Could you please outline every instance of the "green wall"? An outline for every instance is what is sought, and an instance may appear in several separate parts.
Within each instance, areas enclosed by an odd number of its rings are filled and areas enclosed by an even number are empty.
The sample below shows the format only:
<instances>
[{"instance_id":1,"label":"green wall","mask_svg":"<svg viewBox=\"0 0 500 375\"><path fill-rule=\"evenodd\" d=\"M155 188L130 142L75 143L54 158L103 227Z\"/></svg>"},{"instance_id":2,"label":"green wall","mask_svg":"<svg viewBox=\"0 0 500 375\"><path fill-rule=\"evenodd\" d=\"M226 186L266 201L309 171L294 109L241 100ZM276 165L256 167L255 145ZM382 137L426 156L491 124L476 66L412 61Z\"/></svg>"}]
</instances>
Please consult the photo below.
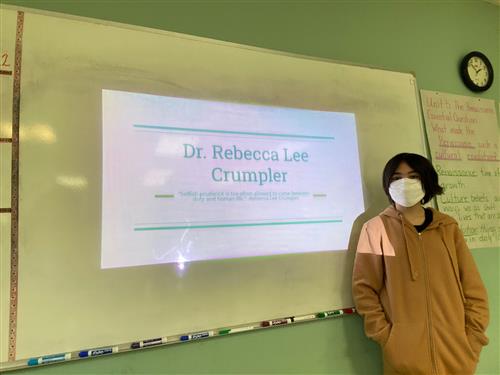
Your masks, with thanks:
<instances>
[{"instance_id":1,"label":"green wall","mask_svg":"<svg viewBox=\"0 0 500 375\"><path fill-rule=\"evenodd\" d=\"M1 4L11 4L162 29L272 49L414 73L420 88L462 95L477 96L500 101L500 7L481 0L350 1L264 0L177 1L87 0L0 0ZM379 348L364 337L361 318L355 316L335 320L307 323L292 327L285 327L147 350L20 371L15 374L198 374L203 373L226 374L380 374L382 370ZM478 370L480 374L500 374L500 331L499 288L500 248L488 248L473 252L489 292L491 308L490 344L483 352ZM459 80L458 65L461 57L471 50L483 51L490 59L495 69L496 77L493 87L485 94L472 94Z\"/></svg>"}]
</instances>

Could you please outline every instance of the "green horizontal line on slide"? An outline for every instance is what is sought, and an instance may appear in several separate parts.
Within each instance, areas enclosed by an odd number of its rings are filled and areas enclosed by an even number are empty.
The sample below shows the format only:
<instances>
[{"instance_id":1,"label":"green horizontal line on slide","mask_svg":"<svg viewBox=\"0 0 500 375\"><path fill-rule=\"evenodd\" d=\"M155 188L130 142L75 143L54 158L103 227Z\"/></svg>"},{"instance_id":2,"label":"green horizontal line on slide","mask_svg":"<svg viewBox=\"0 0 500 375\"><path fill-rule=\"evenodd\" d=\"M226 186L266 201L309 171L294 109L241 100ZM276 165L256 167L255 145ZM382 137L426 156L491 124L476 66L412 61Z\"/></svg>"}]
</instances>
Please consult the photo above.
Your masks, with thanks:
<instances>
[{"instance_id":1,"label":"green horizontal line on slide","mask_svg":"<svg viewBox=\"0 0 500 375\"><path fill-rule=\"evenodd\" d=\"M164 130L177 131L198 132L205 133L228 134L246 135L275 137L288 138L316 139L327 140L334 140L334 137L320 136L310 135L288 134L264 133L234 131L206 129L188 128L161 126L146 125L134 124L133 127L143 129Z\"/></svg>"},{"instance_id":2,"label":"green horizontal line on slide","mask_svg":"<svg viewBox=\"0 0 500 375\"><path fill-rule=\"evenodd\" d=\"M173 194L157 194L156 193L155 198L173 198L176 196Z\"/></svg>"},{"instance_id":3,"label":"green horizontal line on slide","mask_svg":"<svg viewBox=\"0 0 500 375\"><path fill-rule=\"evenodd\" d=\"M326 194L322 194L324 193L320 194L313 194L313 197L325 197L328 195Z\"/></svg>"},{"instance_id":4,"label":"green horizontal line on slide","mask_svg":"<svg viewBox=\"0 0 500 375\"><path fill-rule=\"evenodd\" d=\"M333 223L341 223L343 220L318 220L316 221L307 221L285 222L254 223L225 224L199 225L195 225L171 226L149 227L142 227L134 228L134 231L142 231L165 230L195 229L219 228L240 227L265 226L292 225L318 224Z\"/></svg>"}]
</instances>

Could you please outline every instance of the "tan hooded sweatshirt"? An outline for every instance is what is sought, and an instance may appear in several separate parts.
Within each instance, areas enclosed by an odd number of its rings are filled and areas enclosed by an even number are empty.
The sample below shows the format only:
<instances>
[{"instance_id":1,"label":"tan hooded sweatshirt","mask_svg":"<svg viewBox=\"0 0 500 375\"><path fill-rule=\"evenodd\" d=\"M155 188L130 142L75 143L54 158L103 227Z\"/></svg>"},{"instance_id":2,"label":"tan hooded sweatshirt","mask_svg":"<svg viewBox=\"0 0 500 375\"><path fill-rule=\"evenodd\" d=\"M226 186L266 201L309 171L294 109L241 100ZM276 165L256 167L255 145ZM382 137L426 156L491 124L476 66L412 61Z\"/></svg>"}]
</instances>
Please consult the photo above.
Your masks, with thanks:
<instances>
[{"instance_id":1,"label":"tan hooded sweatshirt","mask_svg":"<svg viewBox=\"0 0 500 375\"><path fill-rule=\"evenodd\" d=\"M353 295L358 312L364 319L366 335L380 344L383 351L385 374L429 375L434 374L444 375L473 374L483 345L489 343L485 333L489 318L487 294L471 254L456 221L451 217L433 209L433 221L420 235L413 225L391 206L363 226L358 245L353 273Z\"/></svg>"}]
</instances>

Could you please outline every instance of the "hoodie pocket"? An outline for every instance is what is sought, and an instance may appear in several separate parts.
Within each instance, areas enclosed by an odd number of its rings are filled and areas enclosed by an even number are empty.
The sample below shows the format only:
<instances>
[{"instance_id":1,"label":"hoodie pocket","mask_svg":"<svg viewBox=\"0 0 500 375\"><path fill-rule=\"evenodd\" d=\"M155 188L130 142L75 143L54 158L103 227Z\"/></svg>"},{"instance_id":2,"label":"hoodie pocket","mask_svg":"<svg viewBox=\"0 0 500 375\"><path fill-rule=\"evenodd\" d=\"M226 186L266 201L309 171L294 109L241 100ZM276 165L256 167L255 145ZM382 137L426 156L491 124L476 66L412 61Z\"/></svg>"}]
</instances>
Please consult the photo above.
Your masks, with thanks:
<instances>
[{"instance_id":1,"label":"hoodie pocket","mask_svg":"<svg viewBox=\"0 0 500 375\"><path fill-rule=\"evenodd\" d=\"M475 351L474 351L470 341L471 339L466 333L464 330L464 334L466 338L466 345L468 348L471 355L472 353L473 358L477 361L478 360L478 356Z\"/></svg>"},{"instance_id":2,"label":"hoodie pocket","mask_svg":"<svg viewBox=\"0 0 500 375\"><path fill-rule=\"evenodd\" d=\"M430 352L429 345L428 335L425 323L404 324L400 323L394 323L391 330L389 337L383 349L384 361L396 372L408 373L414 375L423 374L429 374L431 370Z\"/></svg>"},{"instance_id":3,"label":"hoodie pocket","mask_svg":"<svg viewBox=\"0 0 500 375\"><path fill-rule=\"evenodd\" d=\"M435 325L436 339L436 350L438 354L440 368L444 368L450 373L460 373L469 374L473 373L478 359L472 348L468 338L463 327L458 327L441 323L440 325Z\"/></svg>"},{"instance_id":4,"label":"hoodie pocket","mask_svg":"<svg viewBox=\"0 0 500 375\"><path fill-rule=\"evenodd\" d=\"M394 330L394 324L390 324L389 333L389 334L386 341L385 342L382 346L383 349L385 349L391 340L392 335Z\"/></svg>"}]
</instances>

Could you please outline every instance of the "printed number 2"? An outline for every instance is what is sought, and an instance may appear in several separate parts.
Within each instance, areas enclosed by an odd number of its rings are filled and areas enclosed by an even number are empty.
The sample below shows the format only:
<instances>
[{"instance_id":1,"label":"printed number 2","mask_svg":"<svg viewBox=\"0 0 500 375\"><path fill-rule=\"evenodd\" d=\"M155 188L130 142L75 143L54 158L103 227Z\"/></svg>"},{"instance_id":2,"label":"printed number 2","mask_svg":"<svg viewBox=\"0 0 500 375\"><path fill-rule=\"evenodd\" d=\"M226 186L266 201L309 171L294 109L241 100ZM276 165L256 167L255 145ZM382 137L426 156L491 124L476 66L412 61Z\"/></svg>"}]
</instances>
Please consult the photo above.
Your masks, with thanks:
<instances>
[{"instance_id":1,"label":"printed number 2","mask_svg":"<svg viewBox=\"0 0 500 375\"><path fill-rule=\"evenodd\" d=\"M1 67L8 67L11 65L7 63L8 58L8 54L7 52L3 52L1 55Z\"/></svg>"}]
</instances>

